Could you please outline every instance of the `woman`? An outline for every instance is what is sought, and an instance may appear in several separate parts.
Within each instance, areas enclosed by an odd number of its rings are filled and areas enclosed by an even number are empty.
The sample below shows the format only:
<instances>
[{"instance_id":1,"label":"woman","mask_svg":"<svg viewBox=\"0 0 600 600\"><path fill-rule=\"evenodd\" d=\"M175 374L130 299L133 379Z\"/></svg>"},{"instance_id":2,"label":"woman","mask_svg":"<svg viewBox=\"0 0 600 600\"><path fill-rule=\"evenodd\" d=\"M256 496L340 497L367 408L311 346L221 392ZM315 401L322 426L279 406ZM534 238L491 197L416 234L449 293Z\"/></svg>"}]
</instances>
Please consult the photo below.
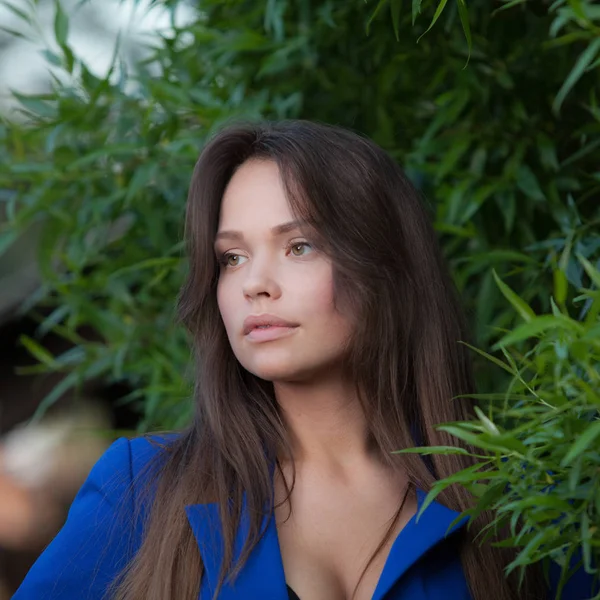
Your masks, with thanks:
<instances>
[{"instance_id":1,"label":"woman","mask_svg":"<svg viewBox=\"0 0 600 600\"><path fill-rule=\"evenodd\" d=\"M434 481L470 464L466 456L435 456L428 463L417 455L392 454L393 450L418 444L439 445L456 443L433 428L437 423L468 418L472 410L469 401L452 397L474 391L468 355L459 341L467 336L459 305L423 202L393 160L372 142L343 129L300 121L228 127L207 145L196 166L189 194L186 225L191 268L180 298L180 314L194 340L197 365L196 410L193 425L178 435L117 441L97 464L73 505L67 523L27 577L15 598L148 600L239 599L366 600L501 600L548 597L538 573L531 573L520 590L502 574L510 555L473 541L483 524L451 523L471 502L464 489L449 489L416 520L416 512ZM588 596L571 581L568 600Z\"/></svg>"}]
</instances>

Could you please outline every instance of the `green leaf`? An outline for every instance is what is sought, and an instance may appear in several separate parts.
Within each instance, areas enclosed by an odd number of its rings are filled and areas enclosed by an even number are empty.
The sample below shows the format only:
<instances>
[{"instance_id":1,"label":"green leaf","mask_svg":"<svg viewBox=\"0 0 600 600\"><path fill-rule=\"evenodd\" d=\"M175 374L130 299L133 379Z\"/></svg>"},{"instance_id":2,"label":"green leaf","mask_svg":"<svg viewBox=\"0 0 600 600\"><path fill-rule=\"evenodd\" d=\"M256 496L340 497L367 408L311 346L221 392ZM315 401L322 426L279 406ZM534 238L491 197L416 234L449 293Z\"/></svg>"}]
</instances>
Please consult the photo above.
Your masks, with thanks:
<instances>
[{"instance_id":1,"label":"green leaf","mask_svg":"<svg viewBox=\"0 0 600 600\"><path fill-rule=\"evenodd\" d=\"M20 343L27 349L32 356L45 365L50 368L54 367L55 359L53 355L36 341L25 335L21 335L19 338Z\"/></svg>"},{"instance_id":2,"label":"green leaf","mask_svg":"<svg viewBox=\"0 0 600 600\"><path fill-rule=\"evenodd\" d=\"M490 477L490 471L483 473L479 471L487 464L484 462L471 465L443 479L439 480L432 486L416 516L417 522L427 508L444 489L454 483L458 483L463 484L470 481L477 481L481 479L486 479Z\"/></svg>"},{"instance_id":3,"label":"green leaf","mask_svg":"<svg viewBox=\"0 0 600 600\"><path fill-rule=\"evenodd\" d=\"M56 13L55 11L54 29L56 40L60 46L65 46L67 42L69 23L68 18L61 5L60 0L55 0L55 5Z\"/></svg>"},{"instance_id":4,"label":"green leaf","mask_svg":"<svg viewBox=\"0 0 600 600\"><path fill-rule=\"evenodd\" d=\"M384 6L388 3L389 0L379 0L378 4L376 6L367 22L366 27L366 35L370 35L370 30L371 24L376 17Z\"/></svg>"},{"instance_id":5,"label":"green leaf","mask_svg":"<svg viewBox=\"0 0 600 600\"><path fill-rule=\"evenodd\" d=\"M514 262L533 263L537 262L534 258L524 253L511 250L496 249L480 253L475 253L467 257L458 258L455 262L459 263L466 262L481 265L487 267L490 263L497 262L503 263L508 262Z\"/></svg>"},{"instance_id":6,"label":"green leaf","mask_svg":"<svg viewBox=\"0 0 600 600\"><path fill-rule=\"evenodd\" d=\"M583 333L584 329L580 324L566 316L543 315L536 317L528 322L521 325L505 336L494 345L491 349L496 350L502 347L509 346L521 341L537 336L549 330L556 329L560 329L578 334Z\"/></svg>"},{"instance_id":7,"label":"green leaf","mask_svg":"<svg viewBox=\"0 0 600 600\"><path fill-rule=\"evenodd\" d=\"M531 494L526 497L504 504L497 510L500 512L510 512L516 509L520 509L537 508L541 507L553 509L559 512L567 512L572 510L572 506L554 494L546 493L540 493L536 494Z\"/></svg>"},{"instance_id":8,"label":"green leaf","mask_svg":"<svg viewBox=\"0 0 600 600\"><path fill-rule=\"evenodd\" d=\"M492 17L496 15L497 13L502 11L507 10L521 4L523 4L528 1L526 0L511 0L511 1L504 4L492 12Z\"/></svg>"},{"instance_id":9,"label":"green leaf","mask_svg":"<svg viewBox=\"0 0 600 600\"><path fill-rule=\"evenodd\" d=\"M482 423L486 430L492 435L499 435L500 433L497 427L483 412L478 406L474 406L474 410L477 416Z\"/></svg>"},{"instance_id":10,"label":"green leaf","mask_svg":"<svg viewBox=\"0 0 600 600\"><path fill-rule=\"evenodd\" d=\"M494 441L490 441L490 436L483 433L475 433L465 430L463 422L455 425L441 425L437 426L438 431L443 431L475 447L494 452L502 453L505 450L502 446Z\"/></svg>"},{"instance_id":11,"label":"green leaf","mask_svg":"<svg viewBox=\"0 0 600 600\"><path fill-rule=\"evenodd\" d=\"M8 27L0 26L0 32L4 32L10 36L29 41L37 41L29 35L24 34L24 33Z\"/></svg>"},{"instance_id":12,"label":"green leaf","mask_svg":"<svg viewBox=\"0 0 600 600\"><path fill-rule=\"evenodd\" d=\"M554 269L553 273L554 287L554 295L557 303L562 306L565 302L567 297L568 284L566 276L564 272L560 269Z\"/></svg>"},{"instance_id":13,"label":"green leaf","mask_svg":"<svg viewBox=\"0 0 600 600\"><path fill-rule=\"evenodd\" d=\"M476 298L476 310L475 321L477 326L476 337L482 341L486 341L490 334L489 325L494 315L497 303L498 291L493 279L492 273L488 271L483 275Z\"/></svg>"},{"instance_id":14,"label":"green leaf","mask_svg":"<svg viewBox=\"0 0 600 600\"><path fill-rule=\"evenodd\" d=\"M472 42L470 26L469 21L469 15L467 7L465 0L457 0L458 11L462 26L468 46L468 55L467 62L464 68L468 65L470 59L472 47Z\"/></svg>"},{"instance_id":15,"label":"green leaf","mask_svg":"<svg viewBox=\"0 0 600 600\"><path fill-rule=\"evenodd\" d=\"M591 153L599 147L600 147L600 139L596 139L581 148L573 154L566 159L562 161L560 167L563 168L577 161Z\"/></svg>"},{"instance_id":16,"label":"green leaf","mask_svg":"<svg viewBox=\"0 0 600 600\"><path fill-rule=\"evenodd\" d=\"M37 407L35 412L31 420L33 422L39 422L46 413L49 408L65 393L70 389L75 386L80 379L79 373L77 371L73 371L65 377L45 396Z\"/></svg>"},{"instance_id":17,"label":"green leaf","mask_svg":"<svg viewBox=\"0 0 600 600\"><path fill-rule=\"evenodd\" d=\"M459 342L474 351L504 370L513 375L515 374L514 370L508 365L497 358L476 347L471 345L468 343L463 341L459 341Z\"/></svg>"},{"instance_id":18,"label":"green leaf","mask_svg":"<svg viewBox=\"0 0 600 600\"><path fill-rule=\"evenodd\" d=\"M511 233L513 231L516 212L516 196L514 192L511 192L506 195L504 204L503 209L503 216L505 229L507 233Z\"/></svg>"},{"instance_id":19,"label":"green leaf","mask_svg":"<svg viewBox=\"0 0 600 600\"><path fill-rule=\"evenodd\" d=\"M531 557L532 553L540 547L545 541L553 536L554 532L547 530L542 530L537 532L525 547L521 550L513 561L506 567L505 572L508 576L516 567L523 565L527 565L531 563L533 559Z\"/></svg>"},{"instance_id":20,"label":"green leaf","mask_svg":"<svg viewBox=\"0 0 600 600\"><path fill-rule=\"evenodd\" d=\"M516 182L518 187L525 195L534 200L538 201L542 201L545 197L542 191L537 178L531 169L527 165L522 164L517 171Z\"/></svg>"},{"instance_id":21,"label":"green leaf","mask_svg":"<svg viewBox=\"0 0 600 600\"><path fill-rule=\"evenodd\" d=\"M429 26L423 34L418 38L417 43L419 42L422 37L430 31L437 21L441 15L446 5L448 0L440 0L431 22ZM414 15L414 9L413 12Z\"/></svg>"},{"instance_id":22,"label":"green leaf","mask_svg":"<svg viewBox=\"0 0 600 600\"><path fill-rule=\"evenodd\" d=\"M565 467L570 465L573 461L575 459L590 447L600 435L600 420L594 422L581 434L579 434L575 442L570 449L561 462L561 466ZM596 455L600 450L600 446L594 449Z\"/></svg>"},{"instance_id":23,"label":"green leaf","mask_svg":"<svg viewBox=\"0 0 600 600\"><path fill-rule=\"evenodd\" d=\"M502 455L510 454L515 452L521 455L527 454L527 446L513 435L509 433L496 433L490 434L485 426L470 422L462 422L455 424L444 424L437 426L438 431L443 431L473 446ZM467 431L466 424L485 430L476 432Z\"/></svg>"},{"instance_id":24,"label":"green leaf","mask_svg":"<svg viewBox=\"0 0 600 600\"><path fill-rule=\"evenodd\" d=\"M58 67L62 66L62 61L60 57L55 53L49 50L45 49L46 50L42 50L42 54L51 65L58 66Z\"/></svg>"},{"instance_id":25,"label":"green leaf","mask_svg":"<svg viewBox=\"0 0 600 600\"><path fill-rule=\"evenodd\" d=\"M522 299L506 284L501 280L494 269L492 269L494 278L501 292L525 321L529 321L536 316L532 308Z\"/></svg>"},{"instance_id":26,"label":"green leaf","mask_svg":"<svg viewBox=\"0 0 600 600\"><path fill-rule=\"evenodd\" d=\"M397 41L401 40L400 39L399 33L400 25L400 19L402 7L402 0L390 0L390 9L392 18L392 22L395 35Z\"/></svg>"},{"instance_id":27,"label":"green leaf","mask_svg":"<svg viewBox=\"0 0 600 600\"><path fill-rule=\"evenodd\" d=\"M412 0L412 25L414 26L417 16L421 12L421 8L422 0Z\"/></svg>"},{"instance_id":28,"label":"green leaf","mask_svg":"<svg viewBox=\"0 0 600 600\"><path fill-rule=\"evenodd\" d=\"M584 567L587 573L592 571L592 552L590 543L594 537L590 525L590 519L588 514L584 512L581 518L581 526L583 550Z\"/></svg>"},{"instance_id":29,"label":"green leaf","mask_svg":"<svg viewBox=\"0 0 600 600\"><path fill-rule=\"evenodd\" d=\"M576 254L577 258L581 263L584 269L594 284L600 289L600 271L594 268L591 262L584 257L584 256L580 254Z\"/></svg>"},{"instance_id":30,"label":"green leaf","mask_svg":"<svg viewBox=\"0 0 600 600\"><path fill-rule=\"evenodd\" d=\"M570 72L556 96L552 106L554 113L558 114L565 99L573 87L582 76L586 69L595 58L600 48L600 38L596 38L581 54Z\"/></svg>"},{"instance_id":31,"label":"green leaf","mask_svg":"<svg viewBox=\"0 0 600 600\"><path fill-rule=\"evenodd\" d=\"M547 169L555 172L559 170L559 165L556 150L556 142L552 141L550 137L542 133L537 136L537 143L541 164Z\"/></svg>"},{"instance_id":32,"label":"green leaf","mask_svg":"<svg viewBox=\"0 0 600 600\"><path fill-rule=\"evenodd\" d=\"M521 402L532 400L530 395L516 394L505 392L500 393L491 393L469 394L461 394L452 398L469 398L488 401L495 401L499 400L503 401L510 400L515 400Z\"/></svg>"},{"instance_id":33,"label":"green leaf","mask_svg":"<svg viewBox=\"0 0 600 600\"><path fill-rule=\"evenodd\" d=\"M23 95L13 91L12 96L17 99L26 112L30 113L33 115L45 118L54 118L56 115L56 111L53 105L47 101L46 97L31 95L32 96Z\"/></svg>"},{"instance_id":34,"label":"green leaf","mask_svg":"<svg viewBox=\"0 0 600 600\"><path fill-rule=\"evenodd\" d=\"M461 213L459 217L459 222L461 225L469 221L477 211L478 211L488 198L492 197L501 189L502 184L498 182L494 182L482 186L474 193L466 207Z\"/></svg>"},{"instance_id":35,"label":"green leaf","mask_svg":"<svg viewBox=\"0 0 600 600\"><path fill-rule=\"evenodd\" d=\"M155 173L156 168L156 164L152 162L147 162L138 167L135 172L129 183L125 199L128 203L132 201L141 190L148 185L149 185Z\"/></svg>"},{"instance_id":36,"label":"green leaf","mask_svg":"<svg viewBox=\"0 0 600 600\"><path fill-rule=\"evenodd\" d=\"M14 5L6 0L3 0L0 4L0 6L3 6L11 12L20 19L29 24L31 24L32 19L31 15L30 15L23 10Z\"/></svg>"},{"instance_id":37,"label":"green leaf","mask_svg":"<svg viewBox=\"0 0 600 600\"><path fill-rule=\"evenodd\" d=\"M70 311L70 307L67 305L62 305L57 308L47 317L46 317L38 327L37 330L40 335L44 335L53 329L58 324L63 321Z\"/></svg>"}]
</instances>

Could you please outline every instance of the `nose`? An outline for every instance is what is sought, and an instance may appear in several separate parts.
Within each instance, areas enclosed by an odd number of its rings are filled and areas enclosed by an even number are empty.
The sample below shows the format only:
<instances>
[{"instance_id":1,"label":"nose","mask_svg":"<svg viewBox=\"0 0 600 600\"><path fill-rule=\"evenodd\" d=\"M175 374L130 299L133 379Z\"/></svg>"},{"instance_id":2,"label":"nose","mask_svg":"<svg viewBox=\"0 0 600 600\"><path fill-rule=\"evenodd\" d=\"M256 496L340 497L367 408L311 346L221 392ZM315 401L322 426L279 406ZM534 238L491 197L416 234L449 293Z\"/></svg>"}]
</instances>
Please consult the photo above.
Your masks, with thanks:
<instances>
[{"instance_id":1,"label":"nose","mask_svg":"<svg viewBox=\"0 0 600 600\"><path fill-rule=\"evenodd\" d=\"M272 266L265 260L260 261L252 259L246 270L246 277L243 283L243 291L244 297L250 300L260 297L268 297L272 299L277 299L281 294L281 289L276 280L276 275Z\"/></svg>"}]
</instances>

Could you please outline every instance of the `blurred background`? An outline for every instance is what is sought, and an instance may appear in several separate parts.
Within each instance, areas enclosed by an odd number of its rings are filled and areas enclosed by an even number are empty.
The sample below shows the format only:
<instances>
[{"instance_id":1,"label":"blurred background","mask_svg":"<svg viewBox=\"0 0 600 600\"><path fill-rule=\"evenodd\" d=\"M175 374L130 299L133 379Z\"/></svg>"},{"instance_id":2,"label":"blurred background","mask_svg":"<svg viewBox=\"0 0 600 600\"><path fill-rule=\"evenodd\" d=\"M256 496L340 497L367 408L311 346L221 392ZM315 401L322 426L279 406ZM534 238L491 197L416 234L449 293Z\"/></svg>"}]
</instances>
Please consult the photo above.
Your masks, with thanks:
<instances>
[{"instance_id":1,"label":"blurred background","mask_svg":"<svg viewBox=\"0 0 600 600\"><path fill-rule=\"evenodd\" d=\"M193 165L208 136L235 119L304 118L346 126L368 135L392 154L427 198L444 251L465 305L477 345L484 349L518 322L519 310L566 317L588 328L528 346L537 358L530 378L547 393L584 399L598 375L598 311L591 308L600 283L600 235L600 6L588 0L272 0L0 0L0 599L9 598L29 566L63 523L67 508L95 460L116 436L183 426L189 420L191 381L188 339L174 318L175 299L186 268L181 241L185 200ZM511 377L479 354L474 356L479 387L491 393L506 390ZM579 432L571 423L568 436L558 423L560 441ZM497 276L511 286L512 306Z\"/></svg>"},{"instance_id":2,"label":"blurred background","mask_svg":"<svg viewBox=\"0 0 600 600\"><path fill-rule=\"evenodd\" d=\"M43 399L64 381L64 374L18 373L20 368L37 363L19 343L21 336L36 336L36 316L21 307L42 285L37 259L38 227L32 226L9 243L0 258L0 599L9 598L34 560L63 522L69 505L90 469L110 441L110 429L134 429L140 416L126 407L118 407L117 400L124 393L120 386L97 380L82 385L76 394L71 389L57 395L43 421L27 424ZM133 67L146 53L144 39L169 26L169 15L164 9L132 1L117 2L64 2L62 6L66 13L72 14L69 42L74 52L100 77L105 77L117 45L120 58ZM52 44L57 6L51 1L32 3L18 2L0 5L0 112L22 123L28 120L17 113L19 102L15 94L43 94L52 89L52 75L45 52ZM63 337L47 332L43 344L51 353L64 353L70 346Z\"/></svg>"}]
</instances>

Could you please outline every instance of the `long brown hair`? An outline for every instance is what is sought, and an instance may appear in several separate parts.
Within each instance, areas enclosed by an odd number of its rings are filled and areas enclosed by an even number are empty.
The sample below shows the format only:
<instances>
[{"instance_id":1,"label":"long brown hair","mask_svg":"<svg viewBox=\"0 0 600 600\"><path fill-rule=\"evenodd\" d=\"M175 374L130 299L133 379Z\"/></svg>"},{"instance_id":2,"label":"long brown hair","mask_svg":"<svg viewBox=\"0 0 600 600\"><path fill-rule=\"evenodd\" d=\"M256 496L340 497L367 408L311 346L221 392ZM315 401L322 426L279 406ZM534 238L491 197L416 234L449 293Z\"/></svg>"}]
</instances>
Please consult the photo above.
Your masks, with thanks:
<instances>
[{"instance_id":1,"label":"long brown hair","mask_svg":"<svg viewBox=\"0 0 600 600\"><path fill-rule=\"evenodd\" d=\"M204 567L184 510L186 504L211 501L219 504L224 540L224 556L220 578L235 577L261 535L260 527L266 505L272 512L272 468L281 449L290 449L287 433L281 419L271 383L259 379L241 368L231 349L217 305L216 290L219 273L213 249L222 195L235 170L248 159L272 160L278 165L292 212L310 224L321 247L333 260L336 301L350 301L357 317L348 359L366 416L372 440L390 466L407 472L412 484L428 492L434 482L474 463L471 457L460 455L434 455L429 466L420 456L391 454L395 450L416 445L459 445L455 439L433 427L438 423L466 419L471 415L471 400L454 397L475 392L468 350L458 341L469 339L460 302L437 241L428 207L391 157L371 141L345 129L304 121L231 125L215 136L203 150L194 170L187 204L186 233L189 255L189 274L179 297L179 315L193 338L195 359L195 412L193 423L160 454L162 460L143 541L116 588L116 600L196 600ZM502 572L514 554L474 540L484 523L474 522L460 533L461 562L474 600L536 599L541 589L538 576L528 577L521 591ZM234 539L244 492L252 524L239 561L232 565ZM450 487L438 497L448 507L462 512L473 504L468 492L460 487Z\"/></svg>"}]
</instances>

